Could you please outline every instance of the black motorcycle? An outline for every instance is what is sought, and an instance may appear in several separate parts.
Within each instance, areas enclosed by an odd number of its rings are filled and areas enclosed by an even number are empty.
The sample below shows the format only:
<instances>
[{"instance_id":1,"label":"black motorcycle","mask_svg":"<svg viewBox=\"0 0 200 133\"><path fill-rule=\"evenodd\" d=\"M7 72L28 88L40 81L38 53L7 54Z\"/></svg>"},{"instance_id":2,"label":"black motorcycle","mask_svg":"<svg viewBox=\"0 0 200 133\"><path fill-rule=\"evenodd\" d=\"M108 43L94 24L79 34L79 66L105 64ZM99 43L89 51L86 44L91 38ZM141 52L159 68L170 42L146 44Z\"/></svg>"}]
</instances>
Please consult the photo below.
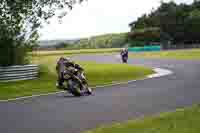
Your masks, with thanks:
<instances>
[{"instance_id":1,"label":"black motorcycle","mask_svg":"<svg viewBox=\"0 0 200 133\"><path fill-rule=\"evenodd\" d=\"M123 63L127 63L128 59L128 51L127 50L123 50L121 53L122 64Z\"/></svg>"},{"instance_id":2,"label":"black motorcycle","mask_svg":"<svg viewBox=\"0 0 200 133\"><path fill-rule=\"evenodd\" d=\"M123 63L127 63L128 57L126 56L122 56L122 61Z\"/></svg>"},{"instance_id":3,"label":"black motorcycle","mask_svg":"<svg viewBox=\"0 0 200 133\"><path fill-rule=\"evenodd\" d=\"M85 76L84 70L80 65L76 64L75 67L70 68L72 69L66 70L65 70L63 74L64 80L64 89L67 90L67 91L75 96L82 96L86 94L86 95L90 95L92 94L92 90L88 85L87 80Z\"/></svg>"}]
</instances>

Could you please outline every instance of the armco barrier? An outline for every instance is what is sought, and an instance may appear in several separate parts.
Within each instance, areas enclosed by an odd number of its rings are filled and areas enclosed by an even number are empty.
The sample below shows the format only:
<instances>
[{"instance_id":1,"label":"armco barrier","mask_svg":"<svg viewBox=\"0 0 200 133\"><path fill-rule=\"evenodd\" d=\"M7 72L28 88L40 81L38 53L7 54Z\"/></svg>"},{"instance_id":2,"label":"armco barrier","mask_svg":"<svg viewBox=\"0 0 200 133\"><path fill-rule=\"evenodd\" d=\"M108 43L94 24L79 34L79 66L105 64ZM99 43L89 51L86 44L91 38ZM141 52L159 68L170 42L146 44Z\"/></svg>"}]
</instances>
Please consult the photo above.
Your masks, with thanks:
<instances>
[{"instance_id":1,"label":"armco barrier","mask_svg":"<svg viewBox=\"0 0 200 133\"><path fill-rule=\"evenodd\" d=\"M138 52L151 51L160 51L161 50L161 46L146 46L142 47L132 47L128 48L128 51L131 52Z\"/></svg>"},{"instance_id":2,"label":"armco barrier","mask_svg":"<svg viewBox=\"0 0 200 133\"><path fill-rule=\"evenodd\" d=\"M39 67L38 65L20 65L16 66L12 66L4 67L0 67L0 82L4 82L13 81L23 80L34 79L38 77Z\"/></svg>"}]
</instances>

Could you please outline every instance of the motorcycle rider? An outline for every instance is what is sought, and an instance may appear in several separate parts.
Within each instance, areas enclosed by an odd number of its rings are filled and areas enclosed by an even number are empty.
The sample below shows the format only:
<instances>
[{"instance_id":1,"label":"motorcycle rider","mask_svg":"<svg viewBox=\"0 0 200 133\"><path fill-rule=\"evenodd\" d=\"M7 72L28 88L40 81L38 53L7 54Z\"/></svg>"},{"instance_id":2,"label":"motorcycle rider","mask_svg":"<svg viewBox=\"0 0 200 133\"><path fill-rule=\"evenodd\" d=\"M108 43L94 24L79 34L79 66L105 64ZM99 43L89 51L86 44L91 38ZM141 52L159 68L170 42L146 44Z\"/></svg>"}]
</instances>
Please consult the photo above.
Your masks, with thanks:
<instances>
[{"instance_id":1,"label":"motorcycle rider","mask_svg":"<svg viewBox=\"0 0 200 133\"><path fill-rule=\"evenodd\" d=\"M56 69L58 77L58 79L56 85L58 88L63 88L64 78L64 72L66 69L68 73L72 75L71 71L72 71L73 68L80 67L77 63L76 65L70 58L59 57L61 58L57 61ZM78 76L77 78L74 74L73 77L78 79Z\"/></svg>"},{"instance_id":2,"label":"motorcycle rider","mask_svg":"<svg viewBox=\"0 0 200 133\"><path fill-rule=\"evenodd\" d=\"M123 48L120 54L122 59L123 63L127 63L128 57L128 49L127 48ZM127 60L124 60L125 59Z\"/></svg>"},{"instance_id":3,"label":"motorcycle rider","mask_svg":"<svg viewBox=\"0 0 200 133\"><path fill-rule=\"evenodd\" d=\"M91 89L88 85L86 81L85 83L85 80L81 81L83 80L78 77L81 75L76 75L75 73L79 72L77 71L82 71L84 70L80 65L75 63L69 58L60 57L60 58L57 63L56 68L57 73L58 75L58 79L56 85L58 89L62 89L66 90L65 89L70 93L71 93L71 90L67 88L65 88L65 86L63 84L65 80L64 77L65 74L70 75L70 77L74 79L80 83L82 89L86 87L87 87L87 90L83 92L81 92L82 94L80 95L86 95L84 94L89 95L87 94L91 95L92 94L92 90Z\"/></svg>"}]
</instances>

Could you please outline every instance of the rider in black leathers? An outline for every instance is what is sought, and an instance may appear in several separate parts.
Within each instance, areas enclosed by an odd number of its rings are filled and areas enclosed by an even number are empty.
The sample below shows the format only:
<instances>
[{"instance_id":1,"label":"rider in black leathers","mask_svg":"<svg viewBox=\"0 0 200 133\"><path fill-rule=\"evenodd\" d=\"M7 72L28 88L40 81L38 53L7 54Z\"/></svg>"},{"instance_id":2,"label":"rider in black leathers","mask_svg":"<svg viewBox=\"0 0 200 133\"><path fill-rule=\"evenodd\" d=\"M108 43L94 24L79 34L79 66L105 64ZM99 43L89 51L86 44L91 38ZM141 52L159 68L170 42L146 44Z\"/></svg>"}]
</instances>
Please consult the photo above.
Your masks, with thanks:
<instances>
[{"instance_id":1,"label":"rider in black leathers","mask_svg":"<svg viewBox=\"0 0 200 133\"><path fill-rule=\"evenodd\" d=\"M81 69L79 65L74 63L74 62L69 59L71 58L67 58L61 57L60 58L57 63L56 67L57 75L58 73L58 78L56 86L59 88L63 88L64 78L64 71L66 71L75 78L77 78L79 82L81 82L78 77L77 77L72 73L71 72L72 69L75 68Z\"/></svg>"},{"instance_id":2,"label":"rider in black leathers","mask_svg":"<svg viewBox=\"0 0 200 133\"><path fill-rule=\"evenodd\" d=\"M122 50L120 54L123 62L123 63L127 63L128 57L128 50L129 49L125 48L123 49Z\"/></svg>"}]
</instances>

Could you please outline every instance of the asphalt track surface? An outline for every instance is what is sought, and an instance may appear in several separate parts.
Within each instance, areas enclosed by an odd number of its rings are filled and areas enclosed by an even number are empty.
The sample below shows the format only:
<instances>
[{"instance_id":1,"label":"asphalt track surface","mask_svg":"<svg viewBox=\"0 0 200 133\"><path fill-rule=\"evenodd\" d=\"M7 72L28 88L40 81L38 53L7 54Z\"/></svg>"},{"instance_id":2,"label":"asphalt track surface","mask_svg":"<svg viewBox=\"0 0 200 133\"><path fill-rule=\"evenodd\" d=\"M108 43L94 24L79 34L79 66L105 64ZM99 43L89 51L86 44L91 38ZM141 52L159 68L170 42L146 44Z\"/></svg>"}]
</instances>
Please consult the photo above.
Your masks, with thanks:
<instances>
[{"instance_id":1,"label":"asphalt track surface","mask_svg":"<svg viewBox=\"0 0 200 133\"><path fill-rule=\"evenodd\" d=\"M0 132L3 133L78 133L83 131L89 129L114 122L119 122L142 117L144 116L153 115L165 111L173 111L177 108L185 107L200 103L200 61L183 61L163 59L130 59L128 63L132 64L143 65L151 67L156 67L165 68L173 71L175 74L162 77L138 81L132 83L97 89L94 96L90 96L77 98L62 93L53 95L37 97L9 102L0 102ZM86 55L74 57L74 59L79 60L95 61L105 63L119 63L119 60L111 55L99 56L101 55Z\"/></svg>"}]
</instances>

